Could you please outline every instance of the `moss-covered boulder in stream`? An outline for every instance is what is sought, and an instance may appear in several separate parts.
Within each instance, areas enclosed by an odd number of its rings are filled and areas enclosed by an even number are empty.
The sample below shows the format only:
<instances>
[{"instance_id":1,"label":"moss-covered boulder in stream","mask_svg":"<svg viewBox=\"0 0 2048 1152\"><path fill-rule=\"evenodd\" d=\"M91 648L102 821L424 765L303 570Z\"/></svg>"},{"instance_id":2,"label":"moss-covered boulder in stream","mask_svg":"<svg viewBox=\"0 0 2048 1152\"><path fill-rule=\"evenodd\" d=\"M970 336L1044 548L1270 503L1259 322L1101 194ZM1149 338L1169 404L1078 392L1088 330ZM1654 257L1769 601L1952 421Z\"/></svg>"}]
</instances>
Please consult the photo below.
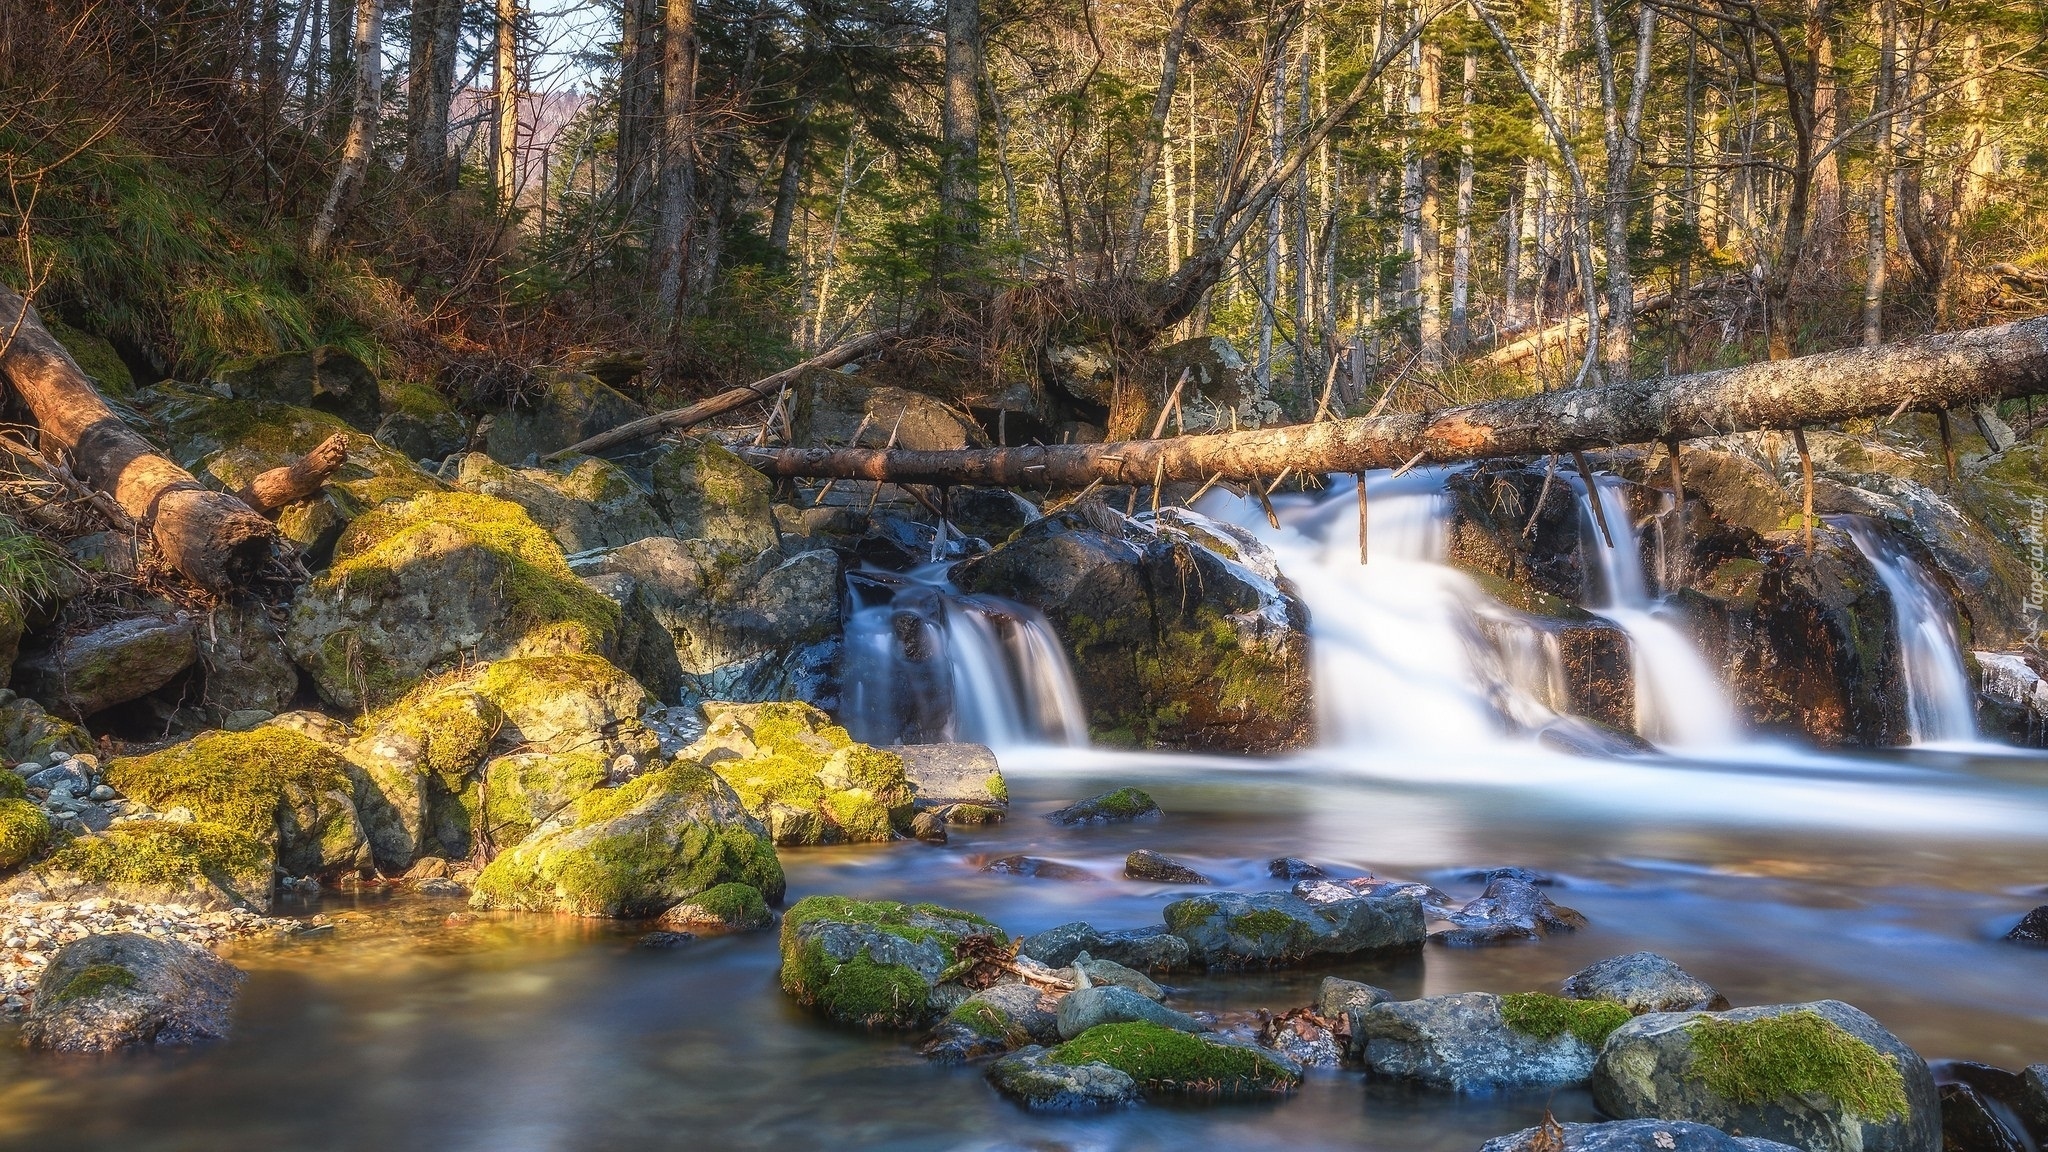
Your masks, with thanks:
<instances>
[{"instance_id":1,"label":"moss-covered boulder in stream","mask_svg":"<svg viewBox=\"0 0 2048 1152\"><path fill-rule=\"evenodd\" d=\"M1152 520L1128 518L1092 499L1036 521L993 552L955 566L953 578L964 590L998 594L1043 611L1069 654L1094 737L1106 743L1240 751L1267 751L1309 744L1314 736L1306 610L1264 546L1248 533L1183 510L1169 508Z\"/></svg>"},{"instance_id":2,"label":"moss-covered boulder in stream","mask_svg":"<svg viewBox=\"0 0 2048 1152\"><path fill-rule=\"evenodd\" d=\"M1302 1070L1291 1061L1267 1049L1173 1029L1154 1023L1140 1021L1097 1025L1047 1052L1052 1063L1074 1066L1102 1064L1127 1074L1144 1094L1217 1098L1281 1094L1297 1088L1302 1080Z\"/></svg>"},{"instance_id":3,"label":"moss-covered boulder in stream","mask_svg":"<svg viewBox=\"0 0 2048 1152\"><path fill-rule=\"evenodd\" d=\"M1940 1108L1934 1079L1922 1058L1866 1014L1836 1000L1705 1013L1657 1013L1637 1017L1612 1033L1602 1047L1592 1078L1593 1096L1603 1111L1618 1118L1690 1120L1819 1152L1937 1152L1942 1146Z\"/></svg>"},{"instance_id":4,"label":"moss-covered boulder in stream","mask_svg":"<svg viewBox=\"0 0 2048 1152\"><path fill-rule=\"evenodd\" d=\"M419 685L402 698L364 720L361 733L343 751L355 778L358 811L377 865L387 872L401 872L423 854L458 860L470 856L480 804L478 774L505 719L497 705L474 690L471 676L453 674Z\"/></svg>"},{"instance_id":5,"label":"moss-covered boulder in stream","mask_svg":"<svg viewBox=\"0 0 2048 1152\"><path fill-rule=\"evenodd\" d=\"M875 1029L911 1029L927 1024L940 1009L934 1003L935 989L974 963L963 955L963 942L974 939L1006 950L1007 939L997 925L975 914L934 905L860 900L839 896L810 896L785 912L780 936L782 989L795 1000L839 1023Z\"/></svg>"},{"instance_id":6,"label":"moss-covered boulder in stream","mask_svg":"<svg viewBox=\"0 0 2048 1152\"><path fill-rule=\"evenodd\" d=\"M765 823L777 844L794 845L891 840L894 821L908 818L915 798L902 758L893 752L861 744L819 710L801 702L742 704L715 702L703 706L710 721L705 734L680 756L701 763L724 777L753 814Z\"/></svg>"},{"instance_id":7,"label":"moss-covered boulder in stream","mask_svg":"<svg viewBox=\"0 0 2048 1152\"><path fill-rule=\"evenodd\" d=\"M747 812L731 789L714 772L681 762L644 774L620 786L591 791L549 819L520 843L499 853L479 877L472 896L472 906L625 918L650 917L726 881L750 884L771 901L780 900L786 883L765 828Z\"/></svg>"},{"instance_id":8,"label":"moss-covered boulder in stream","mask_svg":"<svg viewBox=\"0 0 2048 1152\"><path fill-rule=\"evenodd\" d=\"M271 908L276 868L272 845L232 828L208 822L177 823L165 820L129 822L70 841L10 880L6 890L45 900L77 900L104 897L139 903L190 905L215 910L241 907L264 913Z\"/></svg>"},{"instance_id":9,"label":"moss-covered boulder in stream","mask_svg":"<svg viewBox=\"0 0 2048 1152\"><path fill-rule=\"evenodd\" d=\"M105 780L123 794L160 810L183 806L200 818L274 847L277 865L289 875L322 875L367 865L370 856L354 802L354 785L347 761L337 749L283 726L267 725L245 732L213 731L146 756L117 758L107 763Z\"/></svg>"},{"instance_id":10,"label":"moss-covered boulder in stream","mask_svg":"<svg viewBox=\"0 0 2048 1152\"><path fill-rule=\"evenodd\" d=\"M617 636L619 608L572 575L555 540L513 503L467 493L430 493L363 514L342 534L331 568L298 593L286 645L329 703L351 709L387 704L431 672L461 662L522 656L604 652Z\"/></svg>"}]
</instances>

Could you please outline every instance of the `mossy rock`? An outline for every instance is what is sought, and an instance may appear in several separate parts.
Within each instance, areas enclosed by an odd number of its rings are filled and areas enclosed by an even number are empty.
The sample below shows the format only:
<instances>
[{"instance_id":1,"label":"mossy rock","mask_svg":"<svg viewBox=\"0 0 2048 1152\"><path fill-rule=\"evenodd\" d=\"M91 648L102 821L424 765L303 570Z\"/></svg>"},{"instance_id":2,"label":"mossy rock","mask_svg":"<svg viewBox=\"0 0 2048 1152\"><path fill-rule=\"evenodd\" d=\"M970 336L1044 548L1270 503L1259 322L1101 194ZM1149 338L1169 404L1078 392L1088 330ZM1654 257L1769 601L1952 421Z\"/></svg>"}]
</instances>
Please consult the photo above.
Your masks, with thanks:
<instances>
[{"instance_id":1,"label":"mossy rock","mask_svg":"<svg viewBox=\"0 0 2048 1152\"><path fill-rule=\"evenodd\" d=\"M8 886L10 891L28 892L42 899L80 900L100 896L140 903L187 904L210 909L244 908L266 913L271 907L276 858L269 844L235 829L207 822L179 823L158 820L124 824L70 841L16 877Z\"/></svg>"},{"instance_id":2,"label":"mossy rock","mask_svg":"<svg viewBox=\"0 0 2048 1152\"><path fill-rule=\"evenodd\" d=\"M749 815L728 786L708 769L679 763L648 773L615 788L600 789L584 795L492 861L478 879L472 898L473 907L565 912L583 917L650 918L720 883L737 882L752 885L770 900L780 900L786 884L764 827Z\"/></svg>"},{"instance_id":3,"label":"mossy rock","mask_svg":"<svg viewBox=\"0 0 2048 1152\"><path fill-rule=\"evenodd\" d=\"M753 814L769 823L777 843L796 845L842 842L879 842L894 838L893 821L908 818L916 794L906 775L902 756L857 742L822 711L801 702L738 704L715 702L703 706L710 721L704 736L682 754L713 769L728 782Z\"/></svg>"},{"instance_id":4,"label":"mossy rock","mask_svg":"<svg viewBox=\"0 0 2048 1152\"><path fill-rule=\"evenodd\" d=\"M838 896L811 896L797 903L785 913L780 940L782 961L781 986L796 1002L818 1010L837 1023L873 1029L911 1029L930 1022L934 990L961 964L960 943L971 937L1005 940L998 926L975 914L934 905L860 900Z\"/></svg>"},{"instance_id":5,"label":"mossy rock","mask_svg":"<svg viewBox=\"0 0 2048 1152\"><path fill-rule=\"evenodd\" d=\"M713 438L687 441L662 457L654 467L654 489L667 506L673 534L683 539L703 541L747 558L780 544L771 514L772 483Z\"/></svg>"},{"instance_id":6,"label":"mossy rock","mask_svg":"<svg viewBox=\"0 0 2048 1152\"><path fill-rule=\"evenodd\" d=\"M611 548L668 532L668 527L649 494L620 467L598 458L579 457L566 470L513 468L497 463L485 454L472 452L449 462L457 488L515 502L553 535L565 552L573 554L603 548Z\"/></svg>"},{"instance_id":7,"label":"mossy rock","mask_svg":"<svg viewBox=\"0 0 2048 1152\"><path fill-rule=\"evenodd\" d=\"M11 698L14 694L0 689L0 698L6 701L0 705L0 754L7 762L7 767L26 762L48 764L50 755L59 751L74 755L91 751L96 746L90 734L76 723L50 714L36 701L24 698Z\"/></svg>"},{"instance_id":8,"label":"mossy rock","mask_svg":"<svg viewBox=\"0 0 2048 1152\"><path fill-rule=\"evenodd\" d=\"M201 818L275 847L278 865L290 875L322 875L364 864L365 837L354 807L355 785L347 762L338 750L285 727L268 725L244 732L212 731L147 756L115 758L106 767L106 781L126 795L161 810L184 805Z\"/></svg>"},{"instance_id":9,"label":"mossy rock","mask_svg":"<svg viewBox=\"0 0 2048 1152\"><path fill-rule=\"evenodd\" d=\"M348 709L379 706L397 698L431 672L459 661L495 660L521 656L604 653L613 644L619 625L619 607L572 575L556 542L512 503L466 493L431 493L364 514L341 536L330 569L299 592L285 644L331 704Z\"/></svg>"},{"instance_id":10,"label":"mossy rock","mask_svg":"<svg viewBox=\"0 0 2048 1152\"><path fill-rule=\"evenodd\" d=\"M46 314L43 319L47 329L58 341L101 392L117 398L125 397L134 391L135 383L132 372L107 338L73 328Z\"/></svg>"},{"instance_id":11,"label":"mossy rock","mask_svg":"<svg viewBox=\"0 0 2048 1152\"><path fill-rule=\"evenodd\" d=\"M400 872L421 854L461 859L469 855L476 811L474 773L482 766L504 719L496 705L476 692L467 676L457 675L430 680L363 721L363 734L344 749L355 779L357 809L379 868Z\"/></svg>"},{"instance_id":12,"label":"mossy rock","mask_svg":"<svg viewBox=\"0 0 2048 1152\"><path fill-rule=\"evenodd\" d=\"M592 751L514 753L494 759L484 766L482 792L482 826L489 844L514 845L525 839L533 830L569 804L607 783L608 761L602 754Z\"/></svg>"},{"instance_id":13,"label":"mossy rock","mask_svg":"<svg viewBox=\"0 0 2048 1152\"><path fill-rule=\"evenodd\" d=\"M536 370L539 388L512 405L493 413L484 446L492 458L509 465L522 466L536 456L545 455L646 415L645 409L591 375L554 368Z\"/></svg>"},{"instance_id":14,"label":"mossy rock","mask_svg":"<svg viewBox=\"0 0 2048 1152\"><path fill-rule=\"evenodd\" d=\"M601 656L573 652L498 660L484 667L473 679L475 691L501 711L507 725L506 738L549 751L596 750L612 755L628 752L642 757L654 755L659 743L638 719L650 701L648 693L639 682Z\"/></svg>"},{"instance_id":15,"label":"mossy rock","mask_svg":"<svg viewBox=\"0 0 2048 1152\"><path fill-rule=\"evenodd\" d=\"M0 799L0 869L11 868L20 864L42 848L49 840L51 828L44 810L17 796ZM19 788L19 778L8 772L6 776L13 779Z\"/></svg>"},{"instance_id":16,"label":"mossy rock","mask_svg":"<svg viewBox=\"0 0 2048 1152\"><path fill-rule=\"evenodd\" d=\"M375 429L375 440L412 460L441 460L461 450L469 439L472 425L438 390L425 383L387 380L380 382L380 394L386 414Z\"/></svg>"},{"instance_id":17,"label":"mossy rock","mask_svg":"<svg viewBox=\"0 0 2048 1152\"><path fill-rule=\"evenodd\" d=\"M1231 1044L1146 1022L1101 1024L1050 1050L1052 1061L1067 1065L1103 1064L1128 1074L1144 1093L1212 1097L1267 1095L1290 1092L1301 1084L1301 1069L1270 1052L1250 1045Z\"/></svg>"},{"instance_id":18,"label":"mossy rock","mask_svg":"<svg viewBox=\"0 0 2048 1152\"><path fill-rule=\"evenodd\" d=\"M213 377L227 386L236 400L272 401L317 410L341 419L364 433L374 432L380 422L383 406L379 382L369 366L343 348L323 346L309 350L235 360L214 369Z\"/></svg>"},{"instance_id":19,"label":"mossy rock","mask_svg":"<svg viewBox=\"0 0 2048 1152\"><path fill-rule=\"evenodd\" d=\"M1079 801L1048 814L1046 818L1057 824L1069 826L1082 824L1124 822L1163 816L1161 808L1148 793L1134 787L1124 787Z\"/></svg>"},{"instance_id":20,"label":"mossy rock","mask_svg":"<svg viewBox=\"0 0 2048 1152\"><path fill-rule=\"evenodd\" d=\"M741 932L765 928L773 924L773 916L759 890L744 883L725 883L713 887L669 909L660 919L660 927L677 930L700 932L704 931Z\"/></svg>"},{"instance_id":21,"label":"mossy rock","mask_svg":"<svg viewBox=\"0 0 2048 1152\"><path fill-rule=\"evenodd\" d=\"M1610 1001L1569 999L1537 992L1509 994L1502 998L1501 1018L1508 1027L1541 1040L1550 1040L1569 1033L1597 1051L1611 1033L1634 1016L1626 1005Z\"/></svg>"},{"instance_id":22,"label":"mossy rock","mask_svg":"<svg viewBox=\"0 0 2048 1152\"><path fill-rule=\"evenodd\" d=\"M83 1052L106 1052L129 1047L168 1046L220 1039L227 1034L233 1001L245 975L204 949L191 944L127 932L88 935L58 949L37 983L31 1014L22 1029L22 1042L31 1049Z\"/></svg>"}]
</instances>

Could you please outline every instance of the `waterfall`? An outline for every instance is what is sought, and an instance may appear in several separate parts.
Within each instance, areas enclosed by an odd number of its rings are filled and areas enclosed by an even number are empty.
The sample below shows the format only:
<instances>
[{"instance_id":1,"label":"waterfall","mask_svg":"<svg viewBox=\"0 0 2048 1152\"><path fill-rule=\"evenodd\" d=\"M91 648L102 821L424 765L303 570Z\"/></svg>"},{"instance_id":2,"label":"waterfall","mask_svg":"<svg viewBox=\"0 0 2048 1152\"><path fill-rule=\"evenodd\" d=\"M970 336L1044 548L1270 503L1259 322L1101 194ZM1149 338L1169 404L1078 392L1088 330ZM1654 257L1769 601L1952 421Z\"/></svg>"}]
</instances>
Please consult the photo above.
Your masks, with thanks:
<instances>
[{"instance_id":1,"label":"waterfall","mask_svg":"<svg viewBox=\"0 0 2048 1152\"><path fill-rule=\"evenodd\" d=\"M1588 596L1587 610L1619 626L1630 638L1638 734L1658 744L1679 746L1729 745L1740 739L1740 729L1719 677L1701 656L1692 638L1666 615L1670 610L1652 600L1647 587L1642 549L1621 479L1601 476L1590 494L1578 483L1582 512L1582 554L1599 577L1599 588ZM1603 537L1592 502L1595 498L1608 530Z\"/></svg>"},{"instance_id":2,"label":"waterfall","mask_svg":"<svg viewBox=\"0 0 2048 1152\"><path fill-rule=\"evenodd\" d=\"M1026 606L992 596L961 594L944 581L945 565L933 565L909 574L862 571L849 573L847 587L852 606L845 632L841 718L855 738L872 743L978 742L999 748L1035 744L1082 745L1087 742L1085 714L1061 645L1042 616Z\"/></svg>"},{"instance_id":3,"label":"waterfall","mask_svg":"<svg viewBox=\"0 0 2048 1152\"><path fill-rule=\"evenodd\" d=\"M1962 659L1957 631L1946 595L1886 531L1862 517L1844 516L1830 521L1843 529L1875 570L1890 598L1907 689L1909 729L1914 743L1972 742L1978 738L1974 696Z\"/></svg>"},{"instance_id":4,"label":"waterfall","mask_svg":"<svg viewBox=\"0 0 2048 1152\"><path fill-rule=\"evenodd\" d=\"M1361 565L1355 480L1338 475L1324 494L1275 497L1281 528L1273 529L1256 503L1219 493L1204 502L1203 512L1251 530L1267 544L1309 608L1319 728L1327 746L1486 747L1553 723L1563 706L1563 676L1554 640L1488 596L1465 574L1446 564L1450 502L1443 469L1421 469L1397 479L1384 471L1368 474L1370 563Z\"/></svg>"}]
</instances>

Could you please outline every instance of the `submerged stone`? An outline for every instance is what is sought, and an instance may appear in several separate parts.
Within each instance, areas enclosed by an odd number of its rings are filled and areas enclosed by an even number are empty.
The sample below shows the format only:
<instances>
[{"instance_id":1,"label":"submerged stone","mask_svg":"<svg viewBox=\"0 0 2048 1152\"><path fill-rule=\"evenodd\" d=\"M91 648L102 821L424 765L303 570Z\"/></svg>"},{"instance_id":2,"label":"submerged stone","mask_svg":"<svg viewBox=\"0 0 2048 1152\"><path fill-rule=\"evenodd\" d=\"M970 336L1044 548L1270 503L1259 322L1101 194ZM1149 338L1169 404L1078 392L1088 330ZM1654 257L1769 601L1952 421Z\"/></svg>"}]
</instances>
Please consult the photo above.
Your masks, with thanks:
<instances>
[{"instance_id":1,"label":"submerged stone","mask_svg":"<svg viewBox=\"0 0 2048 1152\"><path fill-rule=\"evenodd\" d=\"M1049 813L1047 819L1064 826L1119 822L1158 817L1164 814L1150 795L1137 788L1124 787L1077 802Z\"/></svg>"},{"instance_id":2,"label":"submerged stone","mask_svg":"<svg viewBox=\"0 0 2048 1152\"><path fill-rule=\"evenodd\" d=\"M1791 1146L1758 1138L1733 1136L1706 1125L1686 1121L1632 1120L1597 1123L1547 1124L1489 1140L1479 1152L1799 1152Z\"/></svg>"},{"instance_id":3,"label":"submerged stone","mask_svg":"<svg viewBox=\"0 0 2048 1152\"><path fill-rule=\"evenodd\" d=\"M1312 904L1288 893L1239 894L1220 893L1173 902L1163 910L1168 931L1187 942L1191 956L1205 967L1227 969L1283 966L1298 963L1312 956L1347 955L1421 945L1425 934L1421 902L1410 892Z\"/></svg>"},{"instance_id":4,"label":"submerged stone","mask_svg":"<svg viewBox=\"0 0 2048 1152\"><path fill-rule=\"evenodd\" d=\"M1169 857L1149 850L1141 849L1131 853L1126 860L1124 874L1128 879L1160 883L1204 885L1213 883L1209 878L1198 871Z\"/></svg>"}]
</instances>

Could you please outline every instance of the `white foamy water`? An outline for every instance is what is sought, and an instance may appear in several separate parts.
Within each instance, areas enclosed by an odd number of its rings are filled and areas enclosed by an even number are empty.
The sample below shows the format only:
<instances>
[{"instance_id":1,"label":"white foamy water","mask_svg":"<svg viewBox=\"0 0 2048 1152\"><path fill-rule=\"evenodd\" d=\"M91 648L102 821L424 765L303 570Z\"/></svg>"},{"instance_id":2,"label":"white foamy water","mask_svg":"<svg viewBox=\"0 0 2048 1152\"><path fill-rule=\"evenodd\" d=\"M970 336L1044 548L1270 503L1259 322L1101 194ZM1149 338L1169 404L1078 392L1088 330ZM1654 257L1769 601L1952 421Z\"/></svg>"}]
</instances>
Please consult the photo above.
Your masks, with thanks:
<instances>
[{"instance_id":1,"label":"white foamy water","mask_svg":"<svg viewBox=\"0 0 2048 1152\"><path fill-rule=\"evenodd\" d=\"M1887 532L1861 517L1842 517L1834 522L1846 532L1877 573L1890 598L1907 690L1909 728L1914 744L1975 742L1978 738L1974 694L1964 667L1954 615L1948 597Z\"/></svg>"}]
</instances>

